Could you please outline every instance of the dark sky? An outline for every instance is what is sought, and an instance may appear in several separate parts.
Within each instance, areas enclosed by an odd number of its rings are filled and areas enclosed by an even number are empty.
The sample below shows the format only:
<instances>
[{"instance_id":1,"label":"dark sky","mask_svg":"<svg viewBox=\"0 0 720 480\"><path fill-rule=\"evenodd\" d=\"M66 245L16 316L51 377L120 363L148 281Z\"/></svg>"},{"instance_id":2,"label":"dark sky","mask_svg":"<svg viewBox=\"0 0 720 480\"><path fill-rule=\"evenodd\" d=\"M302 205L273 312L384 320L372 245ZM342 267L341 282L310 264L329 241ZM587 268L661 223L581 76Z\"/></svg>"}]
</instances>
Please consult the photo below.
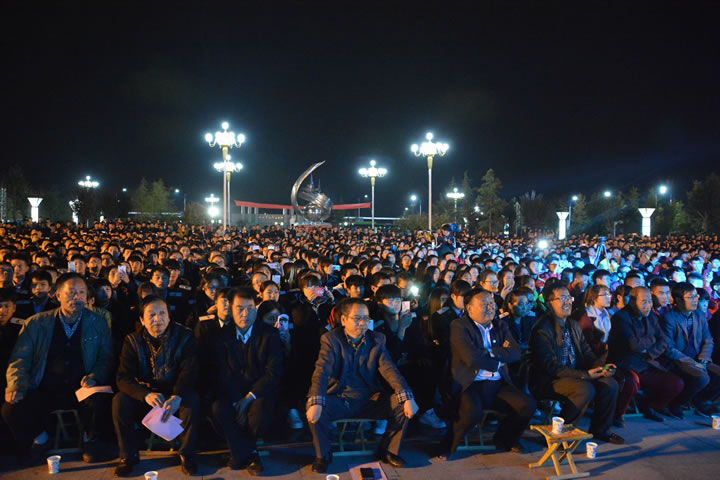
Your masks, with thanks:
<instances>
[{"instance_id":1,"label":"dark sky","mask_svg":"<svg viewBox=\"0 0 720 480\"><path fill-rule=\"evenodd\" d=\"M2 166L19 163L37 185L71 186L85 175L93 175L108 189L137 186L140 177L163 178L168 185L186 190L190 201L221 193L221 176L211 168L221 154L203 142L204 133L217 130L224 119L248 140L232 157L246 167L232 179L234 199L288 203L291 184L308 165L321 160L328 162L317 172L323 188L336 202L353 202L369 191L369 181L356 174L373 157L390 171L377 187L377 215L399 215L412 191L426 200L427 172L425 161L412 156L408 148L429 130L451 145L447 157L436 160L433 179L436 198L454 175L459 180L466 169L476 181L492 166L504 183L507 196L534 189L543 193L621 190L633 184L647 187L670 179L676 191L687 190L689 180L720 164L720 101L719 8L712 2L473 2L455 4L448 2L323 2L336 7L268 2L262 11L238 3L199 2L193 9L175 1L162 8L143 2L115 8L72 2L72 7L19 2L3 11L5 126L2 130Z\"/></svg>"}]
</instances>

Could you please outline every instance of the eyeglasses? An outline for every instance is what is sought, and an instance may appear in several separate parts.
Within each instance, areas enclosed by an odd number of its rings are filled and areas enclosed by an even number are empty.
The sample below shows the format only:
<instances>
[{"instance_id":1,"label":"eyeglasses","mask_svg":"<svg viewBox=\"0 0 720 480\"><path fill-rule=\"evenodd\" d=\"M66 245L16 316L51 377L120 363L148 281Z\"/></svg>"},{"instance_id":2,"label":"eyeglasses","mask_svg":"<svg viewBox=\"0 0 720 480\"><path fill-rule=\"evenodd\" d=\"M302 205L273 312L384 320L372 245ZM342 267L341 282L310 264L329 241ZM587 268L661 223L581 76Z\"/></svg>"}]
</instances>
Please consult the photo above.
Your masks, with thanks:
<instances>
[{"instance_id":1,"label":"eyeglasses","mask_svg":"<svg viewBox=\"0 0 720 480\"><path fill-rule=\"evenodd\" d=\"M560 301L563 303L569 303L573 302L573 297L569 296L561 296L563 297L555 298L548 301Z\"/></svg>"},{"instance_id":2,"label":"eyeglasses","mask_svg":"<svg viewBox=\"0 0 720 480\"><path fill-rule=\"evenodd\" d=\"M351 321L356 324L359 324L365 322L369 322L371 317L367 316L362 316L360 317L345 317L350 321Z\"/></svg>"},{"instance_id":3,"label":"eyeglasses","mask_svg":"<svg viewBox=\"0 0 720 480\"><path fill-rule=\"evenodd\" d=\"M690 300L692 300L699 299L699 295L695 293L696 294L692 294L689 296L684 296L683 298Z\"/></svg>"}]
</instances>

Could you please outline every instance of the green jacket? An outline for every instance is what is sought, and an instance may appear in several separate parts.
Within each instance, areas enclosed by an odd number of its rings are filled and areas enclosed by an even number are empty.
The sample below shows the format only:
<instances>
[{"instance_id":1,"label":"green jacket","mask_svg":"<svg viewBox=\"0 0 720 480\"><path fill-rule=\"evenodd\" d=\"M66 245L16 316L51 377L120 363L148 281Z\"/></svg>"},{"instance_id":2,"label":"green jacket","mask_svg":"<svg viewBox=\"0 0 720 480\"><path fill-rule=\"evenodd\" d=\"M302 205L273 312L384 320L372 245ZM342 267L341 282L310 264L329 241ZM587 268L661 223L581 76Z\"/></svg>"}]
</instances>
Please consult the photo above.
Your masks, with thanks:
<instances>
[{"instance_id":1,"label":"green jacket","mask_svg":"<svg viewBox=\"0 0 720 480\"><path fill-rule=\"evenodd\" d=\"M6 393L13 392L20 392L24 394L28 391L38 388L42 381L46 365L48 353L56 319L59 313L59 308L37 314L27 319L19 335L15 346L8 363ZM86 375L94 379L98 385L106 384L109 379L112 362L112 342L111 333L106 319L90 310L85 309L82 314L81 323L79 328L82 344L82 357Z\"/></svg>"}]
</instances>

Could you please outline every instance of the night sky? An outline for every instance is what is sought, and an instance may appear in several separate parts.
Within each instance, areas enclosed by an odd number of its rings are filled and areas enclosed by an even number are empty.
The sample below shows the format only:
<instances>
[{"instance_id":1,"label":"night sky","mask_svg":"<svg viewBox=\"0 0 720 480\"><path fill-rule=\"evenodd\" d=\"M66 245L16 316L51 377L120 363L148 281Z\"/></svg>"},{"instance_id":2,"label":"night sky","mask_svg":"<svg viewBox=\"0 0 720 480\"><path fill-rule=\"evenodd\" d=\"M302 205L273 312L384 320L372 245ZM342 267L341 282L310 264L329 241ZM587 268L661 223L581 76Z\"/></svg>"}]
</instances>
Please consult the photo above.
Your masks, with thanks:
<instances>
[{"instance_id":1,"label":"night sky","mask_svg":"<svg viewBox=\"0 0 720 480\"><path fill-rule=\"evenodd\" d=\"M104 8L72 1L73 7L21 2L3 9L4 82L2 165L20 164L35 185L70 188L81 178L90 174L110 190L137 186L142 175L185 190L189 201L200 201L211 192L221 196L221 177L211 166L220 159L219 149L210 149L202 137L225 120L248 140L232 157L246 168L232 178L233 199L289 204L289 190L296 177L313 162L327 161L317 172L323 189L337 203L358 201L371 187L356 171L374 158L390 172L377 186L377 215L399 215L413 192L427 202L427 167L408 150L430 130L451 146L447 156L436 161L433 176L436 199L453 176L460 180L467 169L477 185L487 168L494 167L509 197L534 189L545 194L627 189L632 184L648 188L668 179L679 197L691 180L720 165L720 49L719 8L715 2L474 2L457 4L446 2L356 2L355 6L319 7L311 3L256 2L275 5L261 10L240 7L240 3L199 2L193 9L170 2L163 8L130 2L135 7Z\"/></svg>"}]
</instances>

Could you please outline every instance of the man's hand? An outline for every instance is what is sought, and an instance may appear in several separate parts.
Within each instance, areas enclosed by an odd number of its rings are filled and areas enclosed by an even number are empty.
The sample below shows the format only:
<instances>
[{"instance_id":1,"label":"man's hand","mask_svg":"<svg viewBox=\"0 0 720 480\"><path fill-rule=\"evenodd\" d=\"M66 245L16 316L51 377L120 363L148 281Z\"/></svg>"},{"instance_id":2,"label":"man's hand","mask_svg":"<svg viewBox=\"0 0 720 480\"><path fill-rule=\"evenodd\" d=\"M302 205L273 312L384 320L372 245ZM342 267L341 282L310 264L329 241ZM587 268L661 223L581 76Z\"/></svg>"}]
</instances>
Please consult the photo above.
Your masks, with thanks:
<instances>
[{"instance_id":1,"label":"man's hand","mask_svg":"<svg viewBox=\"0 0 720 480\"><path fill-rule=\"evenodd\" d=\"M245 425L247 418L247 409L254 399L254 398L249 392L246 396L235 404L236 415L236 419L240 425Z\"/></svg>"},{"instance_id":2,"label":"man's hand","mask_svg":"<svg viewBox=\"0 0 720 480\"><path fill-rule=\"evenodd\" d=\"M592 369L588 370L588 373L591 379L597 379L603 377L609 376L607 371L603 370L603 368L601 367L597 367Z\"/></svg>"},{"instance_id":3,"label":"man's hand","mask_svg":"<svg viewBox=\"0 0 720 480\"><path fill-rule=\"evenodd\" d=\"M403 335L405 331L411 324L413 319L410 310L399 316L398 323L398 330L402 331Z\"/></svg>"},{"instance_id":4,"label":"man's hand","mask_svg":"<svg viewBox=\"0 0 720 480\"><path fill-rule=\"evenodd\" d=\"M217 307L214 303L210 308L207 309L207 313L213 315L215 315L217 312Z\"/></svg>"},{"instance_id":5,"label":"man's hand","mask_svg":"<svg viewBox=\"0 0 720 480\"><path fill-rule=\"evenodd\" d=\"M322 412L323 406L319 404L310 406L307 410L306 415L308 422L314 424L320 419Z\"/></svg>"},{"instance_id":6,"label":"man's hand","mask_svg":"<svg viewBox=\"0 0 720 480\"><path fill-rule=\"evenodd\" d=\"M705 371L707 370L707 366L705 364L698 362L696 362L692 365L696 368Z\"/></svg>"},{"instance_id":7,"label":"man's hand","mask_svg":"<svg viewBox=\"0 0 720 480\"><path fill-rule=\"evenodd\" d=\"M81 387L88 388L95 387L96 383L95 379L88 376L84 376L81 381L80 383Z\"/></svg>"},{"instance_id":8,"label":"man's hand","mask_svg":"<svg viewBox=\"0 0 720 480\"><path fill-rule=\"evenodd\" d=\"M20 392L17 391L13 392L7 392L5 395L5 402L12 404L16 404L23 400L24 396L23 392Z\"/></svg>"},{"instance_id":9,"label":"man's hand","mask_svg":"<svg viewBox=\"0 0 720 480\"><path fill-rule=\"evenodd\" d=\"M403 407L404 413L407 418L410 419L416 414L419 408L414 399L415 398L408 400L404 401Z\"/></svg>"},{"instance_id":10,"label":"man's hand","mask_svg":"<svg viewBox=\"0 0 720 480\"><path fill-rule=\"evenodd\" d=\"M163 403L162 407L165 411L162 416L161 419L162 422L166 422L168 418L176 413L181 403L181 397L176 395L172 395Z\"/></svg>"},{"instance_id":11,"label":"man's hand","mask_svg":"<svg viewBox=\"0 0 720 480\"><path fill-rule=\"evenodd\" d=\"M146 395L144 400L147 404L152 407L163 407L165 400L164 396L160 393L151 392Z\"/></svg>"}]
</instances>

